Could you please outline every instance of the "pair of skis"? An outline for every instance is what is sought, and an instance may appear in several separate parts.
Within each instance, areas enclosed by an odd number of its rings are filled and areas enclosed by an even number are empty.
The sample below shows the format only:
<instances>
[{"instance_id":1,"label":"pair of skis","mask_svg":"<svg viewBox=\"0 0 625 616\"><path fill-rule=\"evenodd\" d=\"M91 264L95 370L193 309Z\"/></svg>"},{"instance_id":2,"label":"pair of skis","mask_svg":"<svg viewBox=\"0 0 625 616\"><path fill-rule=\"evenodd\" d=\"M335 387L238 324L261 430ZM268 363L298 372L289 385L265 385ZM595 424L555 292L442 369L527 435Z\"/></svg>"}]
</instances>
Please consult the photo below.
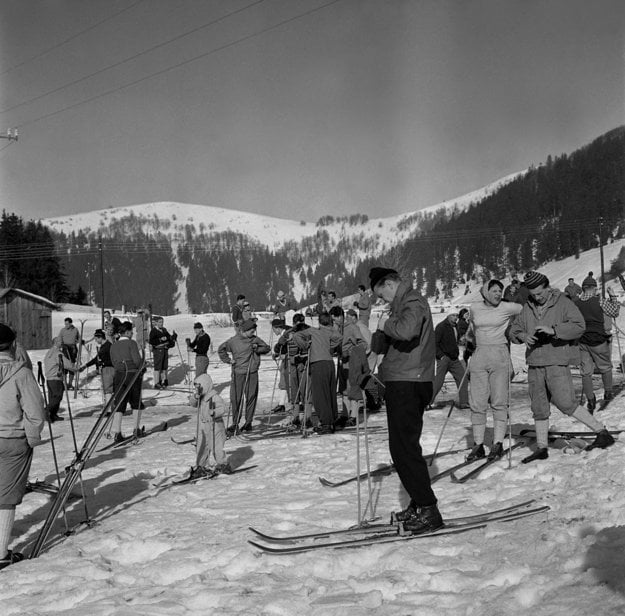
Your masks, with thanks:
<instances>
[{"instance_id":1,"label":"pair of skis","mask_svg":"<svg viewBox=\"0 0 625 616\"><path fill-rule=\"evenodd\" d=\"M200 477L193 477L190 472L189 475L175 479L169 480L157 486L160 489L164 489L178 485L186 485L198 483L207 480L213 479L221 475L224 475L228 476L240 473L257 468L257 465L248 465L250 466L240 467L233 470L229 473L218 473L214 472Z\"/></svg>"},{"instance_id":2,"label":"pair of skis","mask_svg":"<svg viewBox=\"0 0 625 616\"><path fill-rule=\"evenodd\" d=\"M534 500L530 500L500 509L446 520L443 527L434 531L420 534L402 534L402 526L398 524L373 524L346 529L325 531L287 536L279 536L271 535L250 527L255 536L249 543L265 553L278 554L290 554L306 552L321 549L330 549L351 548L434 537L465 532L486 527L489 523L511 521L549 511L549 506L536 504Z\"/></svg>"},{"instance_id":3,"label":"pair of skis","mask_svg":"<svg viewBox=\"0 0 625 616\"><path fill-rule=\"evenodd\" d=\"M363 480L367 478L367 473L363 473L357 476L352 476L343 480L337 481L331 481L323 477L319 477L319 481L323 486L331 488L340 487L359 480ZM390 463L379 466L370 473L370 477L385 476L389 475L396 471L394 464ZM438 458L463 452L468 450L466 448L462 448L436 453L438 454L429 454L424 456L425 461L434 458ZM449 472L449 470L441 473L435 476L437 479L446 476ZM463 463L460 465L454 466L451 470L455 470L465 464Z\"/></svg>"},{"instance_id":4,"label":"pair of skis","mask_svg":"<svg viewBox=\"0 0 625 616\"><path fill-rule=\"evenodd\" d=\"M142 429L141 433L137 435L133 434L119 441L110 443L107 445L99 449L98 452L105 451L111 449L115 449L123 447L127 445L139 443L140 439L144 438L155 433L166 431L168 427L168 422L164 421L146 431Z\"/></svg>"}]
</instances>

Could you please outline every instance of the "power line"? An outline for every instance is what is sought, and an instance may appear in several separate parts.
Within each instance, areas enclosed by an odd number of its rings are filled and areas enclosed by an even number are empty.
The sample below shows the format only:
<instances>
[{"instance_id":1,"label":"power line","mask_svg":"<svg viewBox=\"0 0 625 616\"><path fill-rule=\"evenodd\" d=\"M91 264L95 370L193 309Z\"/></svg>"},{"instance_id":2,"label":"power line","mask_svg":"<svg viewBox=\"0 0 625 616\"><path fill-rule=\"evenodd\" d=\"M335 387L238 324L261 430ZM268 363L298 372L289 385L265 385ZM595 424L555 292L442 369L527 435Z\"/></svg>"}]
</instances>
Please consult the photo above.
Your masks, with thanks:
<instances>
[{"instance_id":1,"label":"power line","mask_svg":"<svg viewBox=\"0 0 625 616\"><path fill-rule=\"evenodd\" d=\"M291 22L301 19L330 6L342 1L343 0L331 0L331 1L317 7L295 16L288 18L254 33L247 35L218 47L214 49L161 70L155 72L133 81L89 98L72 104L34 119L25 122L19 125L20 128L49 118L82 105L86 104L115 93L152 78L166 73L191 63L199 59L206 57L257 37Z\"/></svg>"},{"instance_id":2,"label":"power line","mask_svg":"<svg viewBox=\"0 0 625 616\"><path fill-rule=\"evenodd\" d=\"M100 21L56 44L19 63L0 72L0 76L12 71L49 53L54 50L59 48L71 41L81 36L87 32L94 29L104 23L111 20L144 1L145 0L138 0L126 8L125 8Z\"/></svg>"},{"instance_id":3,"label":"power line","mask_svg":"<svg viewBox=\"0 0 625 616\"><path fill-rule=\"evenodd\" d=\"M0 113L5 113L38 100L72 86L80 83L100 74L123 65L135 59L174 42L220 22L234 15L242 12L252 7L265 1L266 0L257 0L250 4L225 15L219 18L153 46L115 63L100 69L90 74L77 79L60 86L7 108L0 110Z\"/></svg>"},{"instance_id":4,"label":"power line","mask_svg":"<svg viewBox=\"0 0 625 616\"><path fill-rule=\"evenodd\" d=\"M98 244L82 248L66 244L51 246L45 243L33 243L10 246L0 249L0 260L22 261L28 259L57 257L73 258L99 255ZM106 242L105 238L104 251L107 253L140 255L145 254L171 254L181 249L188 254L218 252L231 252L233 243L217 240L209 240L201 245L193 245L175 248L169 244L162 246L146 245L146 241L136 240L129 244L120 241ZM432 233L414 237L407 240L419 243L430 243L450 241L460 242L473 239L498 238L504 235L524 238L533 237L545 227L544 223L537 223L533 225L516 226L513 231L505 232L500 228L493 227L467 231ZM596 218L570 220L557 226L558 231L563 232L579 230L582 226L595 227L597 222ZM255 252L265 246L238 246L240 253ZM149 236L147 242L160 239Z\"/></svg>"}]
</instances>

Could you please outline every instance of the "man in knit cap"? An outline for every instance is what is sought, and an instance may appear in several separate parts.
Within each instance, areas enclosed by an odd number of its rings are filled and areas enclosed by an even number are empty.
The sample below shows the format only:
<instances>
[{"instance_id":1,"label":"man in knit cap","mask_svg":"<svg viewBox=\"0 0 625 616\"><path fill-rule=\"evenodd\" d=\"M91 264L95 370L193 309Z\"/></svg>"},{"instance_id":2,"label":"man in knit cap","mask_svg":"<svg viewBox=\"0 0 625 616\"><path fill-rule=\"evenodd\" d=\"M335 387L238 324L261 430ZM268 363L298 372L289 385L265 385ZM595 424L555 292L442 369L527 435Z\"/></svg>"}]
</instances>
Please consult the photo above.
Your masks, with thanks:
<instances>
[{"instance_id":1,"label":"man in knit cap","mask_svg":"<svg viewBox=\"0 0 625 616\"><path fill-rule=\"evenodd\" d=\"M206 374L209 364L208 351L209 353L211 342L211 338L204 330L202 323L198 322L193 325L195 336L193 340L187 338L186 341L187 347L196 354L195 361L195 375L196 377L202 374Z\"/></svg>"},{"instance_id":2,"label":"man in knit cap","mask_svg":"<svg viewBox=\"0 0 625 616\"><path fill-rule=\"evenodd\" d=\"M141 397L142 375L136 376L137 372L142 369L143 359L136 341L132 340L133 330L133 324L128 321L122 323L120 327L120 337L111 345L110 356L114 369L113 381L114 385L115 411L112 426L115 443L125 439L121 431L122 418L128 401L133 411L133 436L137 437L141 436L140 422L141 418ZM135 379L126 395L122 396L124 390Z\"/></svg>"},{"instance_id":3,"label":"man in knit cap","mask_svg":"<svg viewBox=\"0 0 625 616\"><path fill-rule=\"evenodd\" d=\"M562 412L580 421L597 434L589 448L605 448L613 444L614 440L605 427L592 416L587 409L579 405L576 398L569 365L570 355L570 343L583 335L585 331L584 318L575 304L557 289L551 288L547 277L536 271L528 271L523 281L529 292L528 301L511 326L510 337L512 342L525 344L528 369L528 386L536 432L537 448L535 452L523 459L523 464L548 458L548 439L550 408L550 401Z\"/></svg>"},{"instance_id":4,"label":"man in knit cap","mask_svg":"<svg viewBox=\"0 0 625 616\"><path fill-rule=\"evenodd\" d=\"M583 281L582 294L574 301L584 318L586 330L580 339L579 344L581 360L580 368L583 392L588 401L587 409L592 413L596 409L597 401L593 390L592 375L596 367L601 374L604 391L604 404L608 403L613 397L613 388L610 336L606 331L606 316L609 320L618 316L620 307L616 298L607 299L598 297L597 292L597 284L594 278L588 277Z\"/></svg>"},{"instance_id":5,"label":"man in knit cap","mask_svg":"<svg viewBox=\"0 0 625 616\"><path fill-rule=\"evenodd\" d=\"M16 506L21 503L25 492L33 454L33 448L41 443L41 432L43 428L45 415L43 398L32 372L21 360L15 360L16 336L12 329L0 323L0 569L23 559L22 555L8 549L14 522Z\"/></svg>"},{"instance_id":6,"label":"man in knit cap","mask_svg":"<svg viewBox=\"0 0 625 616\"><path fill-rule=\"evenodd\" d=\"M437 498L432 490L427 464L423 458L420 440L423 424L423 413L432 399L435 358L435 346L434 331L430 309L426 300L393 269L375 267L370 270L369 276L373 293L391 305L389 315L380 319L377 329L385 335L388 346L379 370L385 389L390 453L401 482L411 498L410 504L406 509L395 514L395 519L402 522L407 531L416 534L434 531L444 525L437 504Z\"/></svg>"}]
</instances>

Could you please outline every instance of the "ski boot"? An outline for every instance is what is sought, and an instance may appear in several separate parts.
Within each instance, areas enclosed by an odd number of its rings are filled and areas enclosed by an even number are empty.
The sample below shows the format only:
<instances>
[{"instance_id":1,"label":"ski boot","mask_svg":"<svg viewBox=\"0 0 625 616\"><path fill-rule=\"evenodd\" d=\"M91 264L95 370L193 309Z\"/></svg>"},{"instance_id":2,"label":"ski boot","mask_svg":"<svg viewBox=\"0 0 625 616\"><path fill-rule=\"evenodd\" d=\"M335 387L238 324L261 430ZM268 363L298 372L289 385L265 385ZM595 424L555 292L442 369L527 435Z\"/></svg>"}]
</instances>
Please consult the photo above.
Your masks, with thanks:
<instances>
[{"instance_id":1,"label":"ski boot","mask_svg":"<svg viewBox=\"0 0 625 616\"><path fill-rule=\"evenodd\" d=\"M436 504L429 506L419 506L415 508L415 514L402 523L403 530L405 533L414 535L431 532L439 529L444 526L444 522Z\"/></svg>"},{"instance_id":2,"label":"ski boot","mask_svg":"<svg viewBox=\"0 0 625 616\"><path fill-rule=\"evenodd\" d=\"M486 455L483 444L475 444L470 453L466 457L466 462L472 462L479 459L486 457Z\"/></svg>"}]
</instances>

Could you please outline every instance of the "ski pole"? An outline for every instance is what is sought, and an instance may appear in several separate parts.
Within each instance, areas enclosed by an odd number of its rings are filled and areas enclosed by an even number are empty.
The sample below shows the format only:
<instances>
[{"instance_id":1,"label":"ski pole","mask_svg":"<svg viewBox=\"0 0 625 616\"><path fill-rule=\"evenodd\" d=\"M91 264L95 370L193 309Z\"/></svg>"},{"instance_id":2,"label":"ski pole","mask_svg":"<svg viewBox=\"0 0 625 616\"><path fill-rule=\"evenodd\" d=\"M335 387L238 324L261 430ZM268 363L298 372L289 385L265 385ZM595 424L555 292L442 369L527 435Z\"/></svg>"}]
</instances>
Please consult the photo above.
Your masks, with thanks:
<instances>
[{"instance_id":1,"label":"ski pole","mask_svg":"<svg viewBox=\"0 0 625 616\"><path fill-rule=\"evenodd\" d=\"M623 378L625 378L625 368L623 363L623 359L620 340L619 333L619 329L614 316L613 321L614 324L618 350L619 354L619 361L621 368Z\"/></svg>"},{"instance_id":2,"label":"ski pole","mask_svg":"<svg viewBox=\"0 0 625 616\"><path fill-rule=\"evenodd\" d=\"M506 384L507 388L507 406L506 410L507 412L508 434L508 470L512 468L512 439L511 418L510 411L511 393L510 389L511 373L511 357L509 357L508 366L508 379Z\"/></svg>"},{"instance_id":3,"label":"ski pole","mask_svg":"<svg viewBox=\"0 0 625 616\"><path fill-rule=\"evenodd\" d=\"M75 455L78 456L79 454L72 411L70 403L66 377L64 369L63 354L59 352L59 361L60 365L59 368L62 376L62 380L68 409L68 416L70 423ZM86 498L82 476L81 472L79 476L81 494L87 522L89 517Z\"/></svg>"},{"instance_id":4,"label":"ski pole","mask_svg":"<svg viewBox=\"0 0 625 616\"><path fill-rule=\"evenodd\" d=\"M60 490L61 482L60 473L53 432L52 427L52 423L49 415L47 394L46 389L46 380L43 373L42 362L38 361L37 363L38 367L38 373L37 380L42 389L43 396L46 409L46 418L50 436L51 447L56 475L57 481L57 486ZM66 533L69 533L69 527L66 512L64 504L62 508Z\"/></svg>"},{"instance_id":5,"label":"ski pole","mask_svg":"<svg viewBox=\"0 0 625 616\"><path fill-rule=\"evenodd\" d=\"M185 364L181 350L176 336L175 342L177 350L179 355L184 372L184 378L185 384L189 385L189 376L187 367Z\"/></svg>"},{"instance_id":6,"label":"ski pole","mask_svg":"<svg viewBox=\"0 0 625 616\"><path fill-rule=\"evenodd\" d=\"M368 492L368 506L370 510L372 520L374 519L373 500L373 494L371 478L370 457L368 434L368 417L365 392L362 389L363 411L363 422L364 434L365 452L366 468ZM357 415L357 427L359 423L359 419ZM365 507L365 514L366 516L367 507Z\"/></svg>"},{"instance_id":7,"label":"ski pole","mask_svg":"<svg viewBox=\"0 0 625 616\"><path fill-rule=\"evenodd\" d=\"M267 414L267 418L266 425L269 426L270 420L273 410L273 406L276 387L279 373L280 369L280 365L278 361L276 361L276 367L273 386L269 413Z\"/></svg>"},{"instance_id":8,"label":"ski pole","mask_svg":"<svg viewBox=\"0 0 625 616\"><path fill-rule=\"evenodd\" d=\"M81 360L83 340L84 326L86 320L80 320L81 326L80 331L80 335L77 352L76 364L80 367ZM75 375L75 380L74 399L77 399L78 392L79 386L79 375L78 371Z\"/></svg>"},{"instance_id":9,"label":"ski pole","mask_svg":"<svg viewBox=\"0 0 625 616\"><path fill-rule=\"evenodd\" d=\"M358 416L356 418L356 477L360 478L360 424ZM357 486L357 498L358 502L357 511L357 525L360 526L362 525L363 521L361 502L361 492L360 481L359 478L356 482ZM365 509L365 515L366 513L366 507Z\"/></svg>"},{"instance_id":10,"label":"ski pole","mask_svg":"<svg viewBox=\"0 0 625 616\"><path fill-rule=\"evenodd\" d=\"M452 413L455 406L455 400L452 400L449 411L440 432L434 451L431 458L430 457L429 466L432 466L434 460L436 456L442 437L450 418ZM462 388L469 372L469 361L468 359L466 368L458 388L459 393Z\"/></svg>"}]
</instances>

